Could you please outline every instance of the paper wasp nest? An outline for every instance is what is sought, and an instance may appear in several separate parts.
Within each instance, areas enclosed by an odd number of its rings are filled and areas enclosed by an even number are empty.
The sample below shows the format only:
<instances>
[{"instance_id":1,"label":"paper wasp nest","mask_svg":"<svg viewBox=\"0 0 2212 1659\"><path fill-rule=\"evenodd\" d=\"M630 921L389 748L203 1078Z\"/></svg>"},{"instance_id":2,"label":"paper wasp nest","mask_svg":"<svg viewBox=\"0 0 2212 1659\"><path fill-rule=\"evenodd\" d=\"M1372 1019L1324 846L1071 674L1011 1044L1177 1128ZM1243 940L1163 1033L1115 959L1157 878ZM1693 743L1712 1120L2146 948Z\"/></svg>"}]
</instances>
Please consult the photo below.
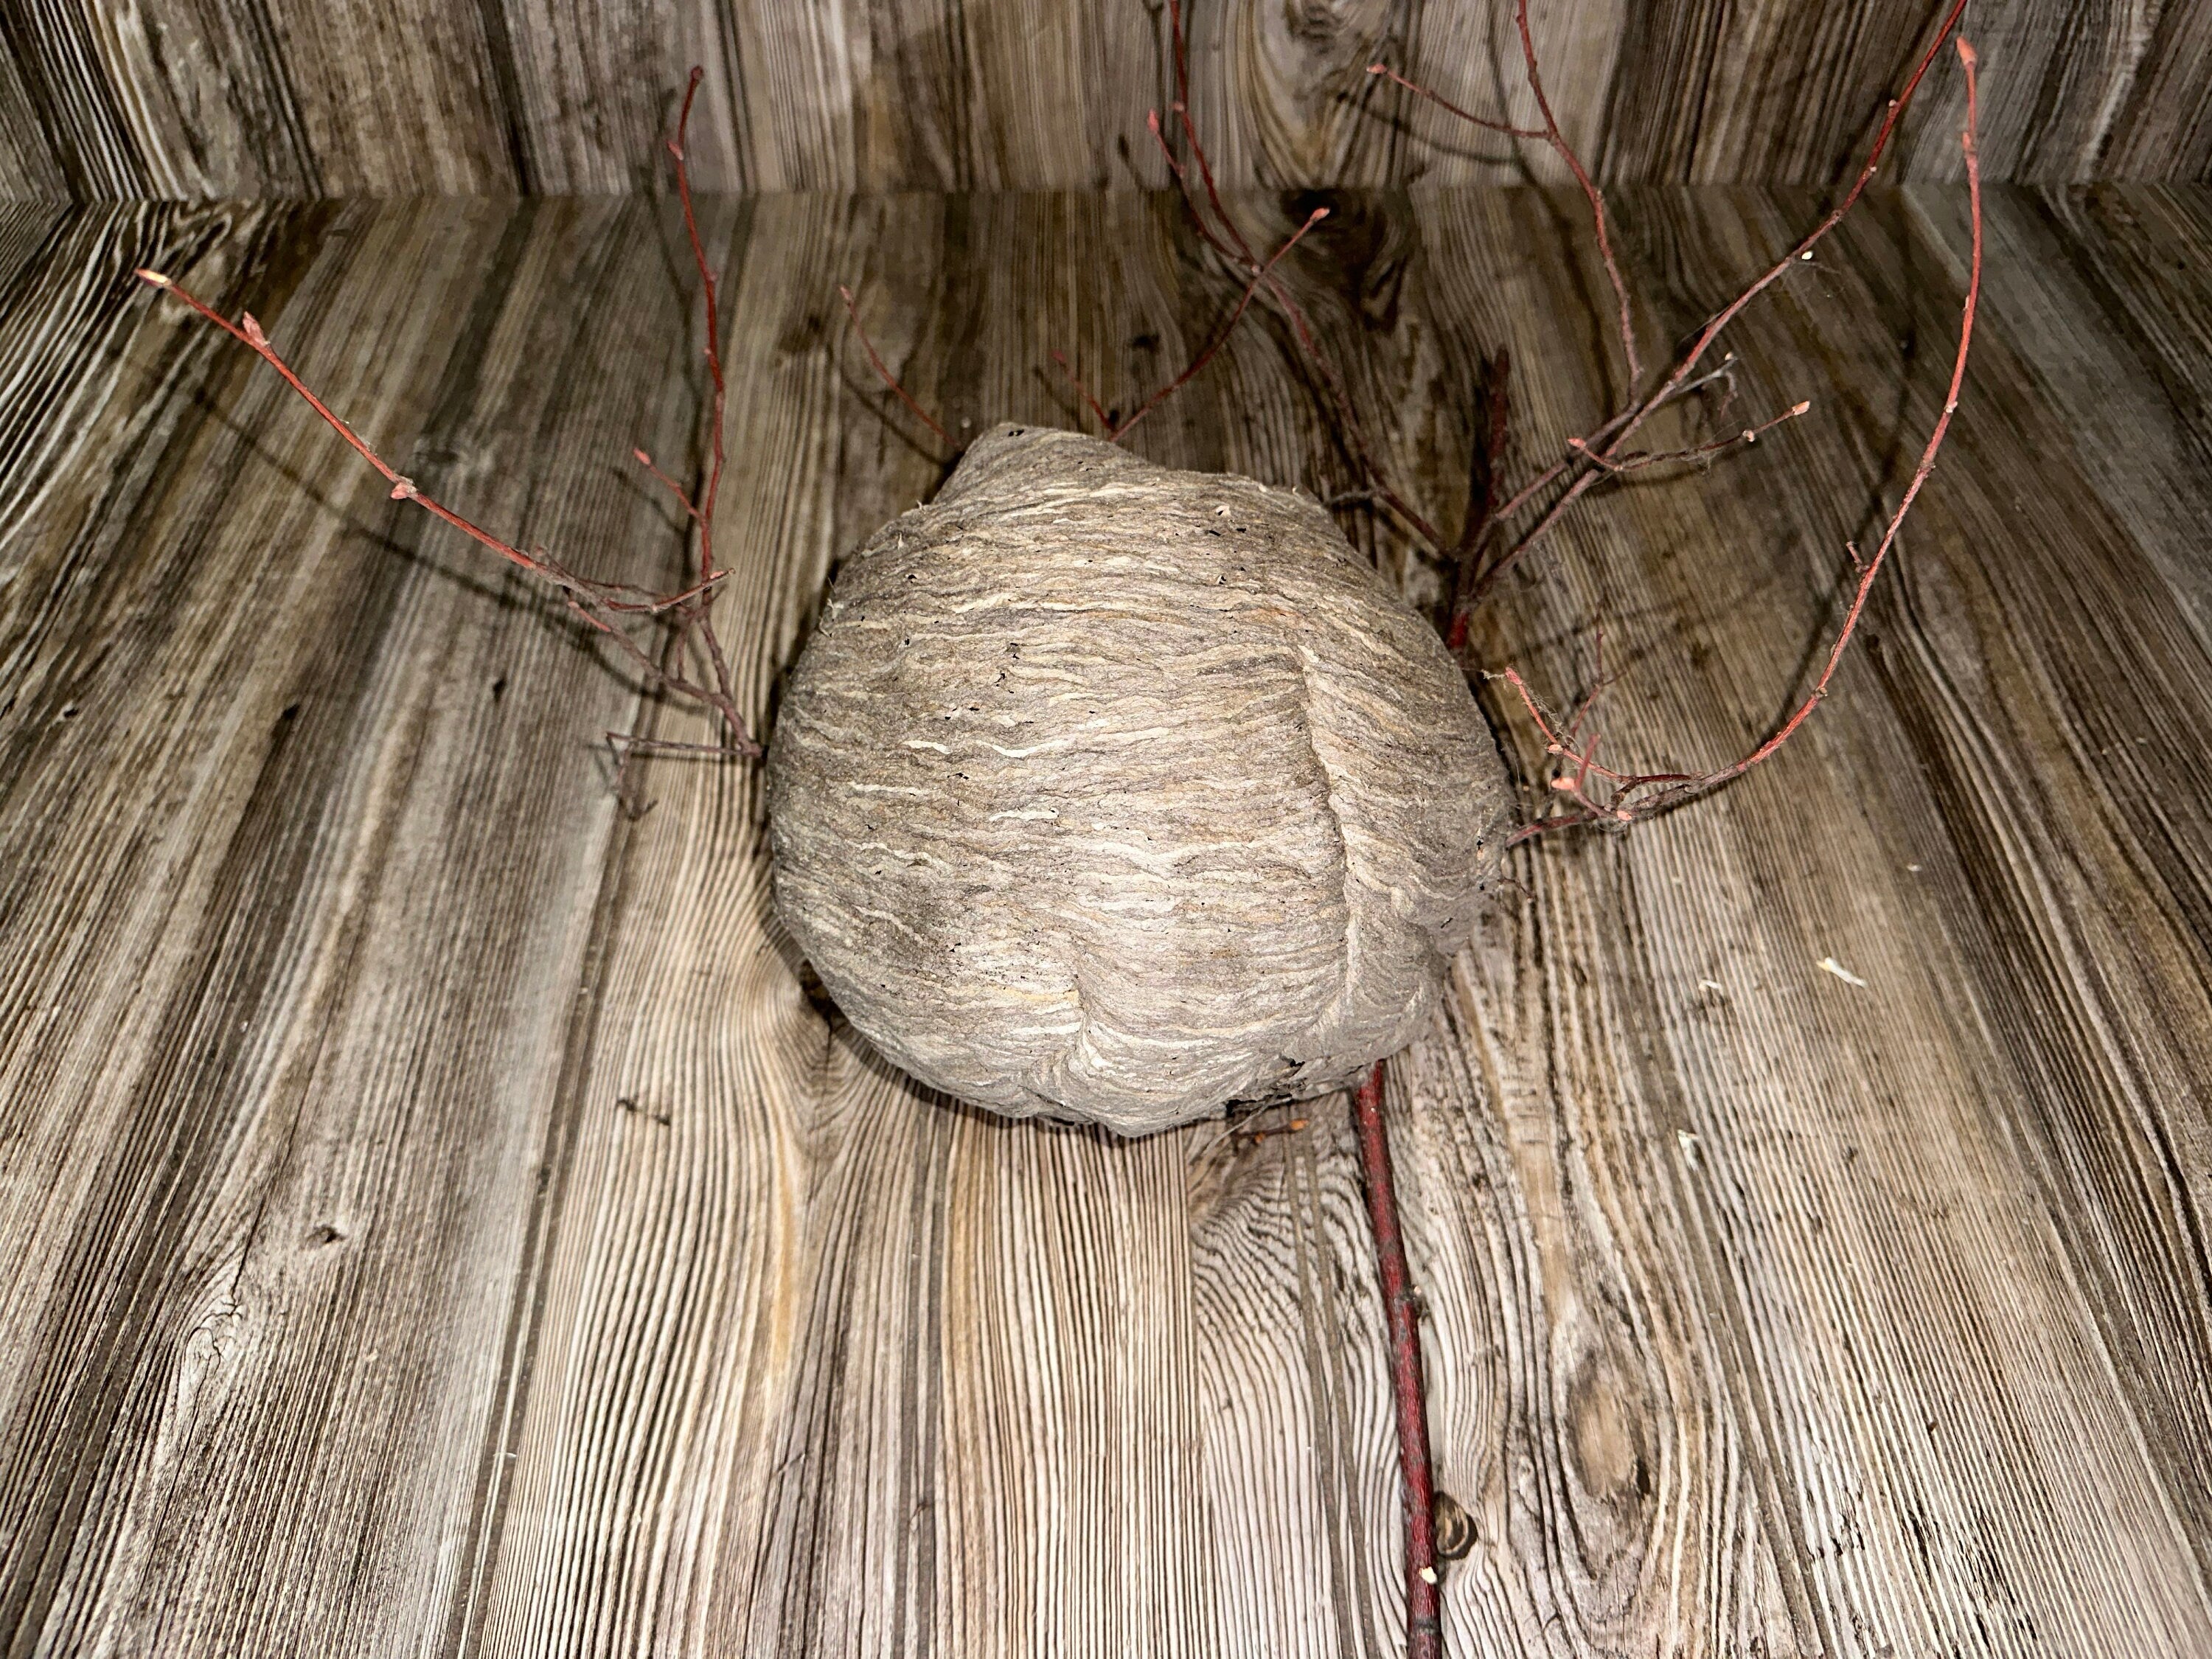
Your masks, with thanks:
<instances>
[{"instance_id":1,"label":"paper wasp nest","mask_svg":"<svg viewBox=\"0 0 2212 1659\"><path fill-rule=\"evenodd\" d=\"M1071 432L1001 426L975 443L933 503L894 520L844 566L784 696L768 765L775 902L783 921L854 1026L892 1061L936 1089L1010 1115L1048 1115L1139 1134L1206 1117L1231 1100L1297 1098L1337 1088L1420 1030L1493 863L1507 790L1492 738L1462 676L1430 624L1398 599L1312 500L1240 477L1175 471Z\"/></svg>"}]
</instances>

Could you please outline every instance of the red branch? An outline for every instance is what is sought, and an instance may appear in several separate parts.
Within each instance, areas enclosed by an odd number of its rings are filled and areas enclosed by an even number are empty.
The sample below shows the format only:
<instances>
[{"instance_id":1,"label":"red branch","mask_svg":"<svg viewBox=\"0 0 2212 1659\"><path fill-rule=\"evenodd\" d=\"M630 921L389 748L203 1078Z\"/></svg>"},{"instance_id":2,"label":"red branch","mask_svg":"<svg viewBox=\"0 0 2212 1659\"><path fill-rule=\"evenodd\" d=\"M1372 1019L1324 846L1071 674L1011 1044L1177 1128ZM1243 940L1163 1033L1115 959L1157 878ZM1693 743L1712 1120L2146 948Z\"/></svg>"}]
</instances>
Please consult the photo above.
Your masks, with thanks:
<instances>
[{"instance_id":1,"label":"red branch","mask_svg":"<svg viewBox=\"0 0 2212 1659\"><path fill-rule=\"evenodd\" d=\"M957 447L943 426L920 405L886 365L861 323L853 294L848 287L841 284L837 291L848 313L854 331L878 376L951 450Z\"/></svg>"},{"instance_id":2,"label":"red branch","mask_svg":"<svg viewBox=\"0 0 2212 1659\"><path fill-rule=\"evenodd\" d=\"M727 570L716 567L711 548L712 518L723 465L723 429L726 389L720 349L714 284L694 217L684 145L692 100L703 71L693 69L675 140L670 142L687 230L702 282L707 304L707 355L714 390L711 419L711 459L704 489L696 502L641 449L633 452L641 464L673 493L699 531L698 577L678 591L664 594L624 583L599 581L568 570L539 547L526 552L420 491L415 483L390 465L311 389L274 349L258 322L250 313L233 323L164 273L143 268L135 273L147 285L170 295L260 356L312 410L391 485L390 498L412 503L556 588L572 612L611 639L654 686L691 697L721 717L727 740L720 745L684 745L639 737L617 737L617 741L639 748L675 749L753 758L763 753L739 713L727 664L711 623L711 605ZM705 647L714 678L703 684L647 652L619 623L635 615L671 617L678 646L696 630Z\"/></svg>"},{"instance_id":3,"label":"red branch","mask_svg":"<svg viewBox=\"0 0 2212 1659\"><path fill-rule=\"evenodd\" d=\"M678 135L666 144L673 160L684 222L702 287L706 335L705 353L713 386L710 425L711 460L707 483L692 515L699 526L699 565L702 580L716 573L712 546L712 526L724 465L724 418L726 392L720 349L718 289L700 237L689 180L686 142L689 118L704 70L696 64L690 70L680 112Z\"/></svg>"},{"instance_id":4,"label":"red branch","mask_svg":"<svg viewBox=\"0 0 2212 1659\"><path fill-rule=\"evenodd\" d=\"M1528 0L1516 0L1515 21L1522 47L1525 76L1540 110L1547 142L1566 163L1589 204L1601 259L1617 298L1619 329L1627 368L1629 392L1632 396L1642 375L1628 289L1611 245L1604 197L1577 154L1560 131L1543 86L1528 15Z\"/></svg>"},{"instance_id":5,"label":"red branch","mask_svg":"<svg viewBox=\"0 0 2212 1659\"><path fill-rule=\"evenodd\" d=\"M1909 102L1963 14L1967 0L1955 0L1898 97L1892 100L1863 166L1844 195L1815 227L1711 319L1664 380L1645 398L1579 441L1578 459L1609 455L1664 404L1691 390L1690 377L1718 337L1749 303L1794 265L1805 260L1856 203L1873 178ZM1468 596L1469 606L1480 605L1498 581L1558 520L1571 504L1607 474L1601 466L1590 465L1578 474L1524 535L1478 577ZM1516 507L1573 465L1572 460L1558 467L1515 499ZM1595 210L1598 202L1595 185L1586 185ZM1605 240L1601 219L1600 240Z\"/></svg>"},{"instance_id":6,"label":"red branch","mask_svg":"<svg viewBox=\"0 0 2212 1659\"><path fill-rule=\"evenodd\" d=\"M1419 1326L1419 1311L1401 1233L1382 1107L1384 1062L1377 1061L1361 1081L1355 1094L1353 1114L1362 1177L1389 1328L1396 1432L1399 1444L1407 1547L1406 1565L1407 1651L1410 1659L1438 1659L1443 1650L1434 1476L1427 1427Z\"/></svg>"},{"instance_id":7,"label":"red branch","mask_svg":"<svg viewBox=\"0 0 2212 1659\"><path fill-rule=\"evenodd\" d=\"M1554 775L1551 787L1576 804L1574 811L1540 817L1515 832L1509 845L1556 829L1602 821L1624 823L1650 815L1741 776L1778 751L1822 702L1863 613L1871 589L1897 539L1901 526L1931 472L1959 405L1978 303L1984 263L1983 203L1978 145L1978 58L1971 43L1962 37L1955 43L1966 78L1967 112L1960 139L1968 181L1971 234L1969 278L1962 305L1960 331L1943 407L1908 483L1871 557L1862 562L1855 548L1848 550L1860 574L1853 598L1814 686L1779 728L1750 752L1730 764L1704 774L1625 774L1597 763L1595 736L1577 747L1581 714L1562 731L1554 727L1516 671L1508 668L1502 677L1513 687L1547 741L1547 751L1574 769ZM1600 799L1589 792L1592 778L1605 780L1612 793Z\"/></svg>"},{"instance_id":8,"label":"red branch","mask_svg":"<svg viewBox=\"0 0 2212 1659\"><path fill-rule=\"evenodd\" d=\"M1052 354L1105 428L1107 439L1117 443L1142 419L1200 373L1226 343L1262 285L1282 258L1331 210L1317 206L1291 235L1286 239L1247 283L1226 321L1206 346L1176 377L1153 392L1125 421L1113 422L1060 352Z\"/></svg>"},{"instance_id":9,"label":"red branch","mask_svg":"<svg viewBox=\"0 0 2212 1659\"><path fill-rule=\"evenodd\" d=\"M1548 138L1547 129L1516 127L1504 122L1476 115L1423 85L1411 81L1387 64L1379 62L1368 65L1369 76L1384 76L1403 89L1437 104L1453 115L1474 125L1509 137L1531 138Z\"/></svg>"},{"instance_id":10,"label":"red branch","mask_svg":"<svg viewBox=\"0 0 2212 1659\"><path fill-rule=\"evenodd\" d=\"M1442 552L1448 545L1434 525L1390 485L1382 471L1339 372L1322 347L1310 318L1274 271L1261 261L1224 205L1207 157L1189 112L1187 48L1182 25L1180 0L1169 0L1176 98L1172 108L1191 155L1188 167L1176 155L1156 109L1148 114L1148 125L1201 239L1227 264L1258 283L1289 324L1300 352L1325 383L1336 411L1339 433L1371 491L1431 547Z\"/></svg>"}]
</instances>

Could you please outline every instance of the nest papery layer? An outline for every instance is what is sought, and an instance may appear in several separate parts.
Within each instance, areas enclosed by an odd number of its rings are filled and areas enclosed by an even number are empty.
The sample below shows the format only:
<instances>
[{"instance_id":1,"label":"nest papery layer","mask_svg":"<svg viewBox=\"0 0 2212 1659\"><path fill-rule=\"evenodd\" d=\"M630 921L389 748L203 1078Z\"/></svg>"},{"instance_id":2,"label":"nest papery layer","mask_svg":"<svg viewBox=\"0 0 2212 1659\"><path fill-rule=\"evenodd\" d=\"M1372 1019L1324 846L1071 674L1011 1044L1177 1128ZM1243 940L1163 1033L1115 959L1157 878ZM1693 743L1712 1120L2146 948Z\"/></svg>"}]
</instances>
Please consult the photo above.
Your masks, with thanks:
<instances>
[{"instance_id":1,"label":"nest papery layer","mask_svg":"<svg viewBox=\"0 0 2212 1659\"><path fill-rule=\"evenodd\" d=\"M1333 1090L1411 1040L1429 1013L1448 957L1465 942L1508 795L1495 746L1460 672L1428 623L1399 600L1311 500L1239 477L1174 471L1078 434L1002 426L975 442L934 502L896 519L845 565L787 690L769 763L775 902L785 924L854 1026L914 1077L958 1097L1014 1116L1042 1113L1139 1134L1208 1116L1231 1100L1297 1098Z\"/></svg>"}]
</instances>

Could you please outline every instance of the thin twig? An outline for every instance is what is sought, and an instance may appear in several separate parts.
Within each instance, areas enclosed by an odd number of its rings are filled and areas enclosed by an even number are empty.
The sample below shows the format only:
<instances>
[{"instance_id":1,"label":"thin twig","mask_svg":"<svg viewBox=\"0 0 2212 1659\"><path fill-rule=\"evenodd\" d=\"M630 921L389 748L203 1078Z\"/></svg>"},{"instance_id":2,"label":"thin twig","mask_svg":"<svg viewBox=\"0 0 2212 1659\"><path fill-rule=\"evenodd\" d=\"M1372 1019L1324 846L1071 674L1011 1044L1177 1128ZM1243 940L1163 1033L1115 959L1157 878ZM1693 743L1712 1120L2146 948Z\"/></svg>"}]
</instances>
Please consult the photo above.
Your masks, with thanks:
<instances>
[{"instance_id":1,"label":"thin twig","mask_svg":"<svg viewBox=\"0 0 2212 1659\"><path fill-rule=\"evenodd\" d=\"M1637 452L1619 455L1592 448L1577 438L1570 438L1568 446L1595 465L1613 475L1626 474L1663 464L1706 459L1741 445L1755 444L1761 436L1790 421L1803 416L1811 407L1809 400L1802 400L1763 423L1699 446L1661 452Z\"/></svg>"},{"instance_id":2,"label":"thin twig","mask_svg":"<svg viewBox=\"0 0 2212 1659\"><path fill-rule=\"evenodd\" d=\"M837 290L848 311L854 329L878 377L950 449L958 448L944 427L927 412L906 390L883 360L861 323L853 294L848 286L840 285Z\"/></svg>"},{"instance_id":3,"label":"thin twig","mask_svg":"<svg viewBox=\"0 0 2212 1659\"><path fill-rule=\"evenodd\" d=\"M1179 104L1174 110L1183 128L1206 200L1220 216L1223 230L1215 231L1184 165L1174 153L1156 111L1148 117L1148 125L1178 185L1188 210L1204 240L1233 268L1249 274L1261 273L1261 285L1291 326L1300 351L1321 377L1336 409L1339 434L1375 495L1431 547L1441 553L1448 546L1439 530L1389 483L1375 457L1340 374L1321 346L1310 319L1276 274L1265 269L1220 203L1207 161L1186 107ZM1170 0L1170 14L1180 13L1175 0Z\"/></svg>"},{"instance_id":4,"label":"thin twig","mask_svg":"<svg viewBox=\"0 0 2212 1659\"><path fill-rule=\"evenodd\" d=\"M1524 138L1547 138L1547 129L1518 127L1502 121L1474 114L1427 87L1411 81L1387 64L1380 62L1369 64L1367 73L1370 76L1384 76L1402 88L1437 104L1460 119L1476 126L1506 136Z\"/></svg>"},{"instance_id":5,"label":"thin twig","mask_svg":"<svg viewBox=\"0 0 2212 1659\"><path fill-rule=\"evenodd\" d=\"M1857 202L1875 174L1909 102L1963 14L1967 0L1954 0L1931 42L1919 59L1899 96L1891 100L1866 159L1845 194L1816 226L1711 319L1651 394L1582 440L1585 451L1608 453L1629 439L1660 407L1685 390L1686 382L1716 339L1750 303L1795 264L1803 262ZM1581 471L1544 511L1535 524L1479 576L1470 597L1470 605L1479 605L1509 571L1543 538L1575 501L1607 474L1594 465ZM1516 506L1534 491L1516 497ZM1548 477L1561 476L1556 468Z\"/></svg>"},{"instance_id":6,"label":"thin twig","mask_svg":"<svg viewBox=\"0 0 2212 1659\"><path fill-rule=\"evenodd\" d=\"M1960 143L1967 174L1972 247L1959 338L1944 403L1916 468L1871 556L1861 560L1855 548L1850 554L1859 574L1853 597L1814 686L1776 731L1752 750L1729 765L1704 773L1626 774L1595 763L1596 738L1577 744L1580 718L1563 731L1547 717L1518 672L1510 668L1501 676L1512 686L1545 738L1547 753L1572 764L1574 772L1553 776L1551 787L1576 803L1576 811L1540 816L1514 832L1509 845L1553 830L1601 821L1625 823L1650 816L1740 777L1778 752L1811 716L1825 698L1863 617L1870 592L1897 540L1902 525L1933 470L1960 403L1980 295L1984 263L1983 194L1978 152L1978 58L1970 42L1961 36L1955 46L1965 73L1967 112ZM1613 793L1601 799L1591 797L1587 785L1593 775L1611 783Z\"/></svg>"},{"instance_id":7,"label":"thin twig","mask_svg":"<svg viewBox=\"0 0 2212 1659\"><path fill-rule=\"evenodd\" d=\"M672 157L685 228L702 285L706 335L705 353L714 388L710 419L710 463L708 478L694 516L699 526L699 563L702 578L713 576L715 568L712 543L712 526L724 465L724 422L726 392L719 344L718 288L699 233L688 175L688 121L704 70L696 64L690 70L680 111L677 136L666 144Z\"/></svg>"},{"instance_id":8,"label":"thin twig","mask_svg":"<svg viewBox=\"0 0 2212 1659\"><path fill-rule=\"evenodd\" d=\"M1201 371L1226 343L1261 286L1279 263L1331 210L1317 206L1248 283L1228 319L1212 339L1181 374L1152 394L1127 419L1109 428L1108 438L1117 443L1144 417Z\"/></svg>"},{"instance_id":9,"label":"thin twig","mask_svg":"<svg viewBox=\"0 0 2212 1659\"><path fill-rule=\"evenodd\" d=\"M1378 1060L1360 1081L1353 1098L1353 1115L1362 1178L1389 1334L1394 1413L1399 1448L1407 1541L1406 1607L1408 1659L1439 1659L1443 1650L1440 1586L1436 1529L1437 1496L1428 1431L1419 1327L1419 1307L1405 1250L1382 1107L1385 1063Z\"/></svg>"},{"instance_id":10,"label":"thin twig","mask_svg":"<svg viewBox=\"0 0 2212 1659\"><path fill-rule=\"evenodd\" d=\"M1632 397L1642 374L1630 296L1623 273L1612 248L1604 196L1579 157L1561 132L1546 94L1528 19L1528 0L1516 0L1515 21L1522 47L1525 77L1537 103L1548 143L1566 163L1584 195L1591 210L1600 255L1617 299L1619 331L1627 368L1628 394Z\"/></svg>"},{"instance_id":11,"label":"thin twig","mask_svg":"<svg viewBox=\"0 0 2212 1659\"><path fill-rule=\"evenodd\" d=\"M702 71L694 69L686 94L676 138L671 143L689 239L701 273L708 311L707 355L713 386L709 467L697 502L640 450L634 452L640 461L674 493L700 531L696 578L674 592L659 593L627 583L603 581L579 575L538 548L528 551L503 539L428 495L386 460L303 381L275 349L257 319L246 313L234 324L161 271L141 268L139 280L171 295L252 350L390 485L390 498L412 503L556 589L571 613L611 641L646 678L647 684L701 702L720 718L731 738L715 751L754 757L763 752L738 710L727 662L712 628L710 611L727 570L716 563L710 542L714 502L725 463L723 427L726 391L720 351L715 287L693 210L684 149L688 118ZM702 684L649 653L620 625L623 618L639 615L671 617L678 645L696 630L707 651L714 674L712 684Z\"/></svg>"}]
</instances>

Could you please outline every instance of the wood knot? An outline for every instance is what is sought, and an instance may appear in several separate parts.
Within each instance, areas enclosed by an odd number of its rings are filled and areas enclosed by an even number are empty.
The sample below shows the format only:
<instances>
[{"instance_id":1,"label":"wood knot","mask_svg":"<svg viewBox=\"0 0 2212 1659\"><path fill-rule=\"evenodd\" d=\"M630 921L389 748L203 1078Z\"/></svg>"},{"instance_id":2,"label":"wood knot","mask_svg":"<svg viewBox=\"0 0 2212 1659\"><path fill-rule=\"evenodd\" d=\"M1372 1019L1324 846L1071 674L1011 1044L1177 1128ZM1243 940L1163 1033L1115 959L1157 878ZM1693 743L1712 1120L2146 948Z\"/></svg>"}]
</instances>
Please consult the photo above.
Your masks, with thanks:
<instances>
[{"instance_id":1,"label":"wood knot","mask_svg":"<svg viewBox=\"0 0 2212 1659\"><path fill-rule=\"evenodd\" d=\"M1472 1551L1477 1540L1474 1521L1456 1499L1439 1489L1434 1495L1432 1502L1437 1555L1446 1562L1465 1559Z\"/></svg>"}]
</instances>

